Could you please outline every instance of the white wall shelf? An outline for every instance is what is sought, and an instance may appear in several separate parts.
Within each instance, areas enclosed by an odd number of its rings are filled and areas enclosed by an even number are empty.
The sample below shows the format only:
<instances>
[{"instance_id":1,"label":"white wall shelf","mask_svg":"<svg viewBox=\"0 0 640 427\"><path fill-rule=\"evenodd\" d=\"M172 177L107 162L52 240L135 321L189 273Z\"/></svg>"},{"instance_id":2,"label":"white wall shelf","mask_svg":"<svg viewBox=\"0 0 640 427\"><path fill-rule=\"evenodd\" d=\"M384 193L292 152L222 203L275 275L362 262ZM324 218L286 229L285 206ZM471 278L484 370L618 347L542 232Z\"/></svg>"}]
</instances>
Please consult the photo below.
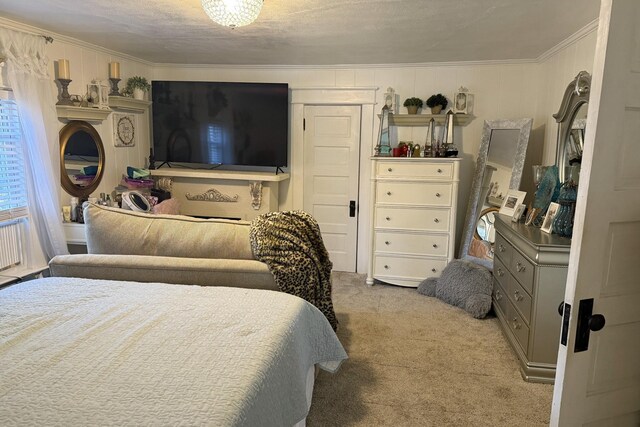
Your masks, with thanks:
<instances>
[{"instance_id":1,"label":"white wall shelf","mask_svg":"<svg viewBox=\"0 0 640 427\"><path fill-rule=\"evenodd\" d=\"M166 177L175 177L188 178L205 179L228 180L271 182L279 182L289 179L289 173L283 173L277 174L270 172L250 172L238 171L216 170L199 170L170 168L150 170L151 176Z\"/></svg>"},{"instance_id":2,"label":"white wall shelf","mask_svg":"<svg viewBox=\"0 0 640 427\"><path fill-rule=\"evenodd\" d=\"M109 96L109 105L113 110L129 112L134 113L144 113L149 107L153 103L150 101L142 100L138 100L130 97L120 96Z\"/></svg>"},{"instance_id":3,"label":"white wall shelf","mask_svg":"<svg viewBox=\"0 0 640 427\"><path fill-rule=\"evenodd\" d=\"M446 118L446 114L393 114L389 114L389 125L400 126L428 126L430 119L434 118L437 125L444 125ZM459 126L465 126L471 122L474 117L468 114L454 114L454 125ZM381 118L381 115L377 116Z\"/></svg>"},{"instance_id":4,"label":"white wall shelf","mask_svg":"<svg viewBox=\"0 0 640 427\"><path fill-rule=\"evenodd\" d=\"M59 119L68 121L75 120L82 120L92 122L102 122L107 118L112 111L111 109L103 109L87 107L78 107L74 106L56 105L57 114Z\"/></svg>"}]
</instances>

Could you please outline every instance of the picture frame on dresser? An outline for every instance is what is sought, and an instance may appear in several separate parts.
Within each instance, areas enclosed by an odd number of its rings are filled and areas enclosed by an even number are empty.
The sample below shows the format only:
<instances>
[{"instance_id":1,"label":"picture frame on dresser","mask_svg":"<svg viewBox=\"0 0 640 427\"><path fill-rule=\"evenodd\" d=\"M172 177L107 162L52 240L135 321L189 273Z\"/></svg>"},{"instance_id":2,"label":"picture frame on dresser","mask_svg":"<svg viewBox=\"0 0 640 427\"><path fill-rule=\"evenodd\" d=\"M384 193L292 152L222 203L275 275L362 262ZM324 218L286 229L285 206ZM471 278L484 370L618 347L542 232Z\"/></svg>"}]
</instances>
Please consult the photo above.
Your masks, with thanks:
<instances>
[{"instance_id":1,"label":"picture frame on dresser","mask_svg":"<svg viewBox=\"0 0 640 427\"><path fill-rule=\"evenodd\" d=\"M552 232L552 225L559 208L559 203L551 202L545 216L544 221L541 227L541 231L551 235Z\"/></svg>"},{"instance_id":2,"label":"picture frame on dresser","mask_svg":"<svg viewBox=\"0 0 640 427\"><path fill-rule=\"evenodd\" d=\"M504 198L502 205L499 212L501 214L513 217L519 205L521 205L524 200L526 196L526 192L515 190L509 190Z\"/></svg>"}]
</instances>

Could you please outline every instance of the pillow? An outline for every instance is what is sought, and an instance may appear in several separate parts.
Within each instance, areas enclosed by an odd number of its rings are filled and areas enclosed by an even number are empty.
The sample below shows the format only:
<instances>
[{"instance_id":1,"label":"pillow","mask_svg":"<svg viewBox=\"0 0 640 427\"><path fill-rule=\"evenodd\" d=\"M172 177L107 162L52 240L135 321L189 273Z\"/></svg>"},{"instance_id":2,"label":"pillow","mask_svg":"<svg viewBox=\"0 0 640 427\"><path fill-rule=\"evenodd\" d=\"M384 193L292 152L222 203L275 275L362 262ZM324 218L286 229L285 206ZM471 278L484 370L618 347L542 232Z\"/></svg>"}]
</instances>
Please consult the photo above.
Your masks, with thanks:
<instances>
[{"instance_id":1,"label":"pillow","mask_svg":"<svg viewBox=\"0 0 640 427\"><path fill-rule=\"evenodd\" d=\"M179 202L176 198L172 198L163 201L157 204L153 208L153 213L160 214L179 215Z\"/></svg>"},{"instance_id":2,"label":"pillow","mask_svg":"<svg viewBox=\"0 0 640 427\"><path fill-rule=\"evenodd\" d=\"M440 278L426 278L418 287L418 292L428 296L434 296L451 305L462 308L476 318L484 318L491 309L491 298L493 286L492 274L487 268L466 260L454 260L445 268Z\"/></svg>"}]
</instances>

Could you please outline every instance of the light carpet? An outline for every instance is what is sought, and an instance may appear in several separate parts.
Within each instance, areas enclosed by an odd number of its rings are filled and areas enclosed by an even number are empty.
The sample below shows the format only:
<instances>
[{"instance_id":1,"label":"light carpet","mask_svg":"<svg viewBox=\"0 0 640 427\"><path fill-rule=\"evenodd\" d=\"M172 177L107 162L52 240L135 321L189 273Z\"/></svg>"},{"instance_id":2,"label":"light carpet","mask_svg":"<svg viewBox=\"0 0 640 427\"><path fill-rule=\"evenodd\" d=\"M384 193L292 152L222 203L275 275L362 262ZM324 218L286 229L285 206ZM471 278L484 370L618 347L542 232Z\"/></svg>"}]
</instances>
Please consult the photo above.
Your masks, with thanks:
<instances>
[{"instance_id":1,"label":"light carpet","mask_svg":"<svg viewBox=\"0 0 640 427\"><path fill-rule=\"evenodd\" d=\"M483 320L476 320L462 310L448 305L436 299L418 294L415 289L384 285L366 286L363 274L333 272L333 300L339 323L338 335L350 358L335 375L321 371L316 381L312 405L307 421L308 426L518 426L548 425L554 386L527 382L521 378L516 357L502 333L497 318L491 316Z\"/></svg>"}]
</instances>

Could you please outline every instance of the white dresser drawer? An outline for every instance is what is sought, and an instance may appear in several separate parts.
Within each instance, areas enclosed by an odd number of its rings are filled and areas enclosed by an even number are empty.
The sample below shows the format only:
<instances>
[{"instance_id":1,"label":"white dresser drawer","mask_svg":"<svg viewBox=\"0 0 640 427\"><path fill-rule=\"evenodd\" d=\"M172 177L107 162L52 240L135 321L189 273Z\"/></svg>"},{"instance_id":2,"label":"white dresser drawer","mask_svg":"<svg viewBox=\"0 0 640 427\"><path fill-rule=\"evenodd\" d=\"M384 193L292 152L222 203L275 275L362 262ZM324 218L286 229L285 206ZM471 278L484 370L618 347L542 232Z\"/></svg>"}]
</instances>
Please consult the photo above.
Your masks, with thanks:
<instances>
[{"instance_id":1,"label":"white dresser drawer","mask_svg":"<svg viewBox=\"0 0 640 427\"><path fill-rule=\"evenodd\" d=\"M375 207L375 227L380 228L397 229L423 231L448 232L449 228L450 209L420 208L383 207Z\"/></svg>"},{"instance_id":2,"label":"white dresser drawer","mask_svg":"<svg viewBox=\"0 0 640 427\"><path fill-rule=\"evenodd\" d=\"M448 235L428 234L414 234L377 231L375 234L375 251L381 253L397 253L417 255L438 256L447 257L449 240Z\"/></svg>"},{"instance_id":3,"label":"white dresser drawer","mask_svg":"<svg viewBox=\"0 0 640 427\"><path fill-rule=\"evenodd\" d=\"M375 172L377 177L382 178L413 178L452 180L453 176L454 167L453 163L446 163L442 162L434 163L427 163L407 161L405 162L391 162L379 161Z\"/></svg>"},{"instance_id":4,"label":"white dresser drawer","mask_svg":"<svg viewBox=\"0 0 640 427\"><path fill-rule=\"evenodd\" d=\"M409 182L379 182L376 191L376 199L377 203L422 205L439 206L450 206L452 198L452 183L431 183Z\"/></svg>"},{"instance_id":5,"label":"white dresser drawer","mask_svg":"<svg viewBox=\"0 0 640 427\"><path fill-rule=\"evenodd\" d=\"M447 264L446 259L431 259L409 258L400 256L384 255L380 255L376 254L374 258L374 275L381 278L385 276L399 278L407 278L420 281L428 277L439 276Z\"/></svg>"}]
</instances>

